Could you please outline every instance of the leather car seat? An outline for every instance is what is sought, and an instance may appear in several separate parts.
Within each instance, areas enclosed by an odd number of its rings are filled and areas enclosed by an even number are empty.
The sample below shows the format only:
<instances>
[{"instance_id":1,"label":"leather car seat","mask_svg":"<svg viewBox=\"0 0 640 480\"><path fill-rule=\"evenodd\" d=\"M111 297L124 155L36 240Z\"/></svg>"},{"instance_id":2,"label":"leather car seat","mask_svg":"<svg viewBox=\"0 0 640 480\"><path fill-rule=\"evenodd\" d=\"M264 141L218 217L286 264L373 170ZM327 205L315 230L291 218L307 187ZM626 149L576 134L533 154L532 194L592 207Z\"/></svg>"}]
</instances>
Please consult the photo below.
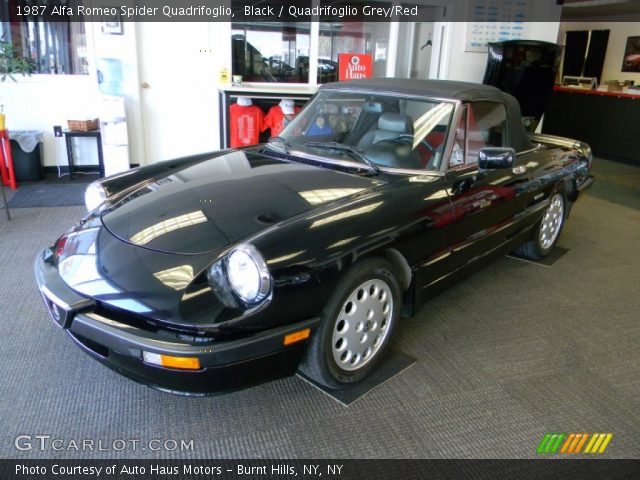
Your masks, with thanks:
<instances>
[{"instance_id":1,"label":"leather car seat","mask_svg":"<svg viewBox=\"0 0 640 480\"><path fill-rule=\"evenodd\" d=\"M403 134L413 135L413 121L409 116L398 113L387 112L381 114L377 123L377 128L369 131L361 138L357 145L357 148L364 149L380 141L391 139Z\"/></svg>"}]
</instances>

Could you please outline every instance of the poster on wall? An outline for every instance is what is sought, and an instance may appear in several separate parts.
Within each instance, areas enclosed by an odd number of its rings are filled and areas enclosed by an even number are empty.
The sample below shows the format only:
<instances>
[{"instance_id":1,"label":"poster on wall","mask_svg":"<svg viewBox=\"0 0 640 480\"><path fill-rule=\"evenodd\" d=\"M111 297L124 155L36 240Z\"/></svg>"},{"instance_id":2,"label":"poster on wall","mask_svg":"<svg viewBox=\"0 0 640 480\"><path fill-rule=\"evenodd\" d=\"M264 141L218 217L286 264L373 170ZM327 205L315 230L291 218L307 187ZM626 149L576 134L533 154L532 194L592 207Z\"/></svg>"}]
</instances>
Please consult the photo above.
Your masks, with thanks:
<instances>
[{"instance_id":1,"label":"poster on wall","mask_svg":"<svg viewBox=\"0 0 640 480\"><path fill-rule=\"evenodd\" d=\"M634 36L632 37L628 37L623 59L622 72L640 72L640 36Z\"/></svg>"},{"instance_id":2,"label":"poster on wall","mask_svg":"<svg viewBox=\"0 0 640 480\"><path fill-rule=\"evenodd\" d=\"M109 21L101 22L101 30L103 34L118 35L123 35L123 27L120 14L115 15L107 17Z\"/></svg>"},{"instance_id":3,"label":"poster on wall","mask_svg":"<svg viewBox=\"0 0 640 480\"><path fill-rule=\"evenodd\" d=\"M526 39L528 35L528 25L525 21L529 16L531 8L531 0L470 0L468 16L470 20L467 24L465 51L474 52L487 52L487 44L491 42Z\"/></svg>"},{"instance_id":4,"label":"poster on wall","mask_svg":"<svg viewBox=\"0 0 640 480\"><path fill-rule=\"evenodd\" d=\"M359 79L371 78L372 74L372 56L369 54L347 53L341 53L339 56L339 81Z\"/></svg>"}]
</instances>

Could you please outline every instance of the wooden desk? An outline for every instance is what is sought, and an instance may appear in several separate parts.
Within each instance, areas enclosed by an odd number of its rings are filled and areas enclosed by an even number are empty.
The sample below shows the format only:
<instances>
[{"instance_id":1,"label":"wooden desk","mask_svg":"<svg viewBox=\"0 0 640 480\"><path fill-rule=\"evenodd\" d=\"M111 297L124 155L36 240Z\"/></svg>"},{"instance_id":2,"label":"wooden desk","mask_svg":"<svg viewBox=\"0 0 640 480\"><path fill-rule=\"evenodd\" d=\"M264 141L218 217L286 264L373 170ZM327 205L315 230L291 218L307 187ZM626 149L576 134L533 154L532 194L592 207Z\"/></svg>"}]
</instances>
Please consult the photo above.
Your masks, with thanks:
<instances>
[{"instance_id":1,"label":"wooden desk","mask_svg":"<svg viewBox=\"0 0 640 480\"><path fill-rule=\"evenodd\" d=\"M74 169L73 148L71 139L75 137L85 138L87 137L91 137L96 139L97 148L99 165L98 164L100 177L104 177L105 174L104 169L104 164L102 148L101 135L100 130L86 131L73 131L66 129L63 132L65 138L69 167L69 176L72 180Z\"/></svg>"}]
</instances>

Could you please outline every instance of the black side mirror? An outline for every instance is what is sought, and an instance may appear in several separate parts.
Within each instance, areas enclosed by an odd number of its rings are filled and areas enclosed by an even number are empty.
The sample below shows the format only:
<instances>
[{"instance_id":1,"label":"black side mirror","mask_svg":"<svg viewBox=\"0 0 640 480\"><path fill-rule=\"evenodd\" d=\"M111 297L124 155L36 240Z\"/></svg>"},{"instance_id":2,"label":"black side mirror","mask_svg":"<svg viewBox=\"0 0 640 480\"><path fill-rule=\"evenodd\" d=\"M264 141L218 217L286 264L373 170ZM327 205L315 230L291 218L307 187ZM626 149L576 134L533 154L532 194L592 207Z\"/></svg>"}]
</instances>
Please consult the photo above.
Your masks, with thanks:
<instances>
[{"instance_id":1,"label":"black side mirror","mask_svg":"<svg viewBox=\"0 0 640 480\"><path fill-rule=\"evenodd\" d=\"M480 170L503 169L512 168L515 163L516 153L513 148L501 147L490 147L481 149L478 154L478 164Z\"/></svg>"}]
</instances>

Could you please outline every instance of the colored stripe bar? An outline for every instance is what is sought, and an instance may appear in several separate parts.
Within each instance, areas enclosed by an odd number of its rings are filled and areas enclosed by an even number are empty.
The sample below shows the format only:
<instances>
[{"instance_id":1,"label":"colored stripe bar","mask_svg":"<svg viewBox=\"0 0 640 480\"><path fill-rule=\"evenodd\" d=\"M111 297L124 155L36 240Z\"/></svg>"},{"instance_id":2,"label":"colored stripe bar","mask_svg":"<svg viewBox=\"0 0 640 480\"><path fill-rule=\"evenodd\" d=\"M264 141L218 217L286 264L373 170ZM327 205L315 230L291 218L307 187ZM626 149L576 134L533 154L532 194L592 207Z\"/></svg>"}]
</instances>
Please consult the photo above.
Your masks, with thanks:
<instances>
[{"instance_id":1,"label":"colored stripe bar","mask_svg":"<svg viewBox=\"0 0 640 480\"><path fill-rule=\"evenodd\" d=\"M612 433L607 433L609 434L604 434L606 435L598 452L600 454L604 453L604 452L612 438Z\"/></svg>"},{"instance_id":2,"label":"colored stripe bar","mask_svg":"<svg viewBox=\"0 0 640 480\"><path fill-rule=\"evenodd\" d=\"M544 453L552 453L552 450L555 443L557 439L558 435L556 434L551 434L551 436L545 448Z\"/></svg>"},{"instance_id":3,"label":"colored stripe bar","mask_svg":"<svg viewBox=\"0 0 640 480\"><path fill-rule=\"evenodd\" d=\"M613 433L594 433L590 440L584 453L599 454L604 453L607 447L613 436Z\"/></svg>"},{"instance_id":4,"label":"colored stripe bar","mask_svg":"<svg viewBox=\"0 0 640 480\"><path fill-rule=\"evenodd\" d=\"M569 448L568 453L570 454L574 453L578 443L581 440L582 436L581 434L575 434L575 437L570 447Z\"/></svg>"},{"instance_id":5,"label":"colored stripe bar","mask_svg":"<svg viewBox=\"0 0 640 480\"><path fill-rule=\"evenodd\" d=\"M560 452L561 453L563 454L566 453L569 447L569 446L574 439L575 437L575 433L574 435L573 433L569 435L562 448Z\"/></svg>"},{"instance_id":6,"label":"colored stripe bar","mask_svg":"<svg viewBox=\"0 0 640 480\"><path fill-rule=\"evenodd\" d=\"M592 448L591 454L592 453L597 453L597 452L601 445L606 435L604 434L597 434L597 438Z\"/></svg>"},{"instance_id":7,"label":"colored stripe bar","mask_svg":"<svg viewBox=\"0 0 640 480\"><path fill-rule=\"evenodd\" d=\"M580 453L582 448L586 441L589 436L589 433L586 433L582 434L582 437L576 448L574 453L578 454L579 453Z\"/></svg>"},{"instance_id":8,"label":"colored stripe bar","mask_svg":"<svg viewBox=\"0 0 640 480\"><path fill-rule=\"evenodd\" d=\"M592 452L592 450L593 446L599 435L594 433L591 438L585 450L586 455L587 454Z\"/></svg>"},{"instance_id":9,"label":"colored stripe bar","mask_svg":"<svg viewBox=\"0 0 640 480\"><path fill-rule=\"evenodd\" d=\"M590 454L600 454L604 453L613 437L613 433L596 433L592 434L588 433L546 433L538 447L537 454L553 454L557 453L564 454L577 454L581 453Z\"/></svg>"},{"instance_id":10,"label":"colored stripe bar","mask_svg":"<svg viewBox=\"0 0 640 480\"><path fill-rule=\"evenodd\" d=\"M547 446L546 454L547 453L556 453L556 452L560 446L561 442L563 441L566 436L565 434L555 434L552 438L552 439Z\"/></svg>"},{"instance_id":11,"label":"colored stripe bar","mask_svg":"<svg viewBox=\"0 0 640 480\"><path fill-rule=\"evenodd\" d=\"M552 436L552 434L546 434L543 438L537 449L537 453L540 454L544 453L546 449L546 446L548 442Z\"/></svg>"}]
</instances>

